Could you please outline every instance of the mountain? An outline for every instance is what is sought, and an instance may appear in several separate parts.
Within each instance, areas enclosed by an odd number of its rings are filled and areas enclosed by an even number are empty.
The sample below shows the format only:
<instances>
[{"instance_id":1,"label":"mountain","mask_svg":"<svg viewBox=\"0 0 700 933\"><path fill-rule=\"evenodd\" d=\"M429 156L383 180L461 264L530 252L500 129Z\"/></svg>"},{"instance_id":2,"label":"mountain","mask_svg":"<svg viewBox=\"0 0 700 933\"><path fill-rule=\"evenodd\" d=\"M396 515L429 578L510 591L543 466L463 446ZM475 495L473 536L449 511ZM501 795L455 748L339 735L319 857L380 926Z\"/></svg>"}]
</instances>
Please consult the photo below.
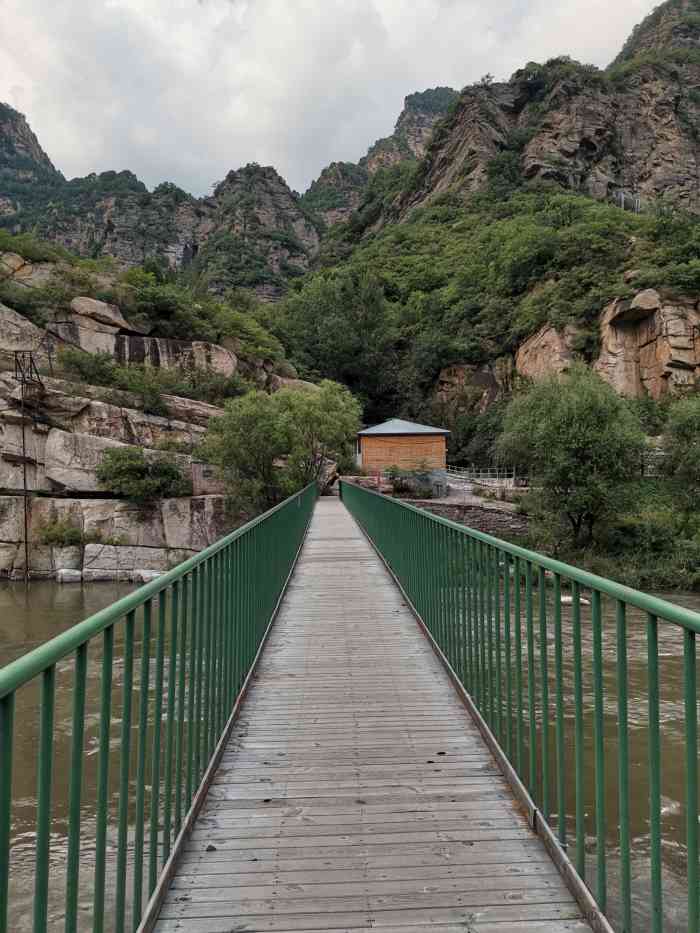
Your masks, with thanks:
<instances>
[{"instance_id":1,"label":"mountain","mask_svg":"<svg viewBox=\"0 0 700 933\"><path fill-rule=\"evenodd\" d=\"M695 0L668 0L637 27L619 57L605 72L563 56L542 64L530 63L504 83L483 82L464 90L454 111L435 133L409 189L392 206L390 216L406 217L410 211L449 190L467 194L484 188L493 168L521 175L529 182L555 183L598 199L640 199L643 206L662 199L696 213L700 212L700 4Z\"/></svg>"},{"instance_id":2,"label":"mountain","mask_svg":"<svg viewBox=\"0 0 700 933\"><path fill-rule=\"evenodd\" d=\"M0 224L14 232L32 230L39 236L85 257L111 256L125 269L155 257L174 269L192 267L217 294L236 287L254 288L260 298L275 300L283 294L291 280L307 271L318 253L321 229L348 218L361 201L370 179L380 168L422 157L435 122L458 95L449 88L438 88L407 97L393 134L375 143L360 164L336 163L326 169L302 199L293 192L274 168L253 164L229 173L208 198L195 198L171 183L160 184L152 193L131 171L109 171L67 181L54 167L21 113L0 104Z\"/></svg>"},{"instance_id":3,"label":"mountain","mask_svg":"<svg viewBox=\"0 0 700 933\"><path fill-rule=\"evenodd\" d=\"M152 192L130 171L105 172L67 181L56 171L21 114L4 105L0 111L0 224L14 232L32 230L36 235L85 257L111 256L125 269L155 257L174 270L193 265L216 293L237 287L253 287L262 298L279 298L291 278L306 271L319 245L318 221L308 217L299 200L273 168L250 165L231 173L215 188L211 197L195 198L173 184L164 182Z\"/></svg>"},{"instance_id":4,"label":"mountain","mask_svg":"<svg viewBox=\"0 0 700 933\"><path fill-rule=\"evenodd\" d=\"M401 163L418 161L424 156L436 123L445 116L458 99L458 93L449 87L438 87L409 95L405 98L403 109L390 136L376 141L359 163L335 162L328 166L312 184L301 200L306 208L321 217L327 227L349 220L350 216L357 210L366 194L371 178L382 169L391 168Z\"/></svg>"}]
</instances>

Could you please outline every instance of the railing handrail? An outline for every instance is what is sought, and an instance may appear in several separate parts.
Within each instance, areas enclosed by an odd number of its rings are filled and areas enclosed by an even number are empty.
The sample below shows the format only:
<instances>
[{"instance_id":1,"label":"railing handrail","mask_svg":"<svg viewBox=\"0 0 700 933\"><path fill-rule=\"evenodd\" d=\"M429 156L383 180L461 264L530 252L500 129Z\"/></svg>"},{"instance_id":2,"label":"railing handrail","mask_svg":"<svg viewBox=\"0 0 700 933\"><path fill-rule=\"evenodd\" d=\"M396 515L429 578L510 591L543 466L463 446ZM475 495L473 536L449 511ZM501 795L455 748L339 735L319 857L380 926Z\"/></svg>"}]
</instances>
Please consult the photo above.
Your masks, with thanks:
<instances>
[{"instance_id":1,"label":"railing handrail","mask_svg":"<svg viewBox=\"0 0 700 933\"><path fill-rule=\"evenodd\" d=\"M594 589L614 599L621 600L643 611L659 617L661 621L667 621L700 635L700 613L632 588L530 550L433 514L403 501L391 498L365 487L360 487L365 492L382 499L387 499L394 504L418 513L432 521L468 535L487 545L495 546L514 557L526 560L554 573L578 583L588 589ZM341 485L354 485L342 480Z\"/></svg>"},{"instance_id":2,"label":"railing handrail","mask_svg":"<svg viewBox=\"0 0 700 933\"><path fill-rule=\"evenodd\" d=\"M227 535L156 579L148 583L18 658L0 669L0 700L73 652L110 626L141 606L216 554L291 503L295 499L300 500L314 482L286 500Z\"/></svg>"}]
</instances>

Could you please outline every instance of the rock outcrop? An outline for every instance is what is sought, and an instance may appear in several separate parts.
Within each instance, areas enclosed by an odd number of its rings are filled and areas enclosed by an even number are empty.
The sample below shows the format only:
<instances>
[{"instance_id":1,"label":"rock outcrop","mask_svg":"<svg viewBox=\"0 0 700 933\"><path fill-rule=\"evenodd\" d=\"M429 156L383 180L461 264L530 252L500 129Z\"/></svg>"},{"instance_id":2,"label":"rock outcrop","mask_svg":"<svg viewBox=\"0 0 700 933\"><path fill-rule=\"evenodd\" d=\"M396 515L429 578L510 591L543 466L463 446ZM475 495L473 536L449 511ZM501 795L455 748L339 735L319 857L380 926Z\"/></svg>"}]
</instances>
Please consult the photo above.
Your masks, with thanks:
<instances>
[{"instance_id":1,"label":"rock outcrop","mask_svg":"<svg viewBox=\"0 0 700 933\"><path fill-rule=\"evenodd\" d=\"M663 294L649 288L632 299L614 302L605 309L601 319L601 353L593 368L620 393L630 397L648 396L658 399L669 393L676 393L692 387L700 377L700 309L697 301Z\"/></svg>"},{"instance_id":2,"label":"rock outcrop","mask_svg":"<svg viewBox=\"0 0 700 933\"><path fill-rule=\"evenodd\" d=\"M605 308L599 320L600 352L592 367L619 393L632 398L650 397L658 399L668 394L679 394L697 384L700 379L700 304L697 300L647 288L632 299L616 300ZM523 343L516 353L515 365L518 375L535 381L566 371L577 357L574 347L577 331L570 327L561 332L548 325Z\"/></svg>"},{"instance_id":3,"label":"rock outcrop","mask_svg":"<svg viewBox=\"0 0 700 933\"><path fill-rule=\"evenodd\" d=\"M289 187L273 168L253 165L229 173L209 197L195 198L170 183L161 184L152 192L131 172L105 172L67 181L52 167L22 115L0 104L0 213L13 219L15 232L29 230L81 256L112 256L122 269L141 264L150 257L161 258L176 270L196 263L197 272L206 273L211 291L222 292L239 286L255 288L261 298L279 298L289 279L306 271L318 250L320 221L310 217ZM107 320L98 321L90 314L86 328L98 334L88 339L98 348L104 327L118 326ZM69 324L80 325L73 317Z\"/></svg>"},{"instance_id":4,"label":"rock outcrop","mask_svg":"<svg viewBox=\"0 0 700 933\"><path fill-rule=\"evenodd\" d=\"M312 184L301 200L304 207L321 217L325 225L329 227L348 220L353 213L361 207L370 180L381 168L390 168L408 160L413 161L423 159L436 123L444 117L458 98L458 93L449 87L439 87L408 95L404 101L404 106L391 135L375 142L358 164L345 162L335 162L328 166Z\"/></svg>"},{"instance_id":5,"label":"rock outcrop","mask_svg":"<svg viewBox=\"0 0 700 933\"><path fill-rule=\"evenodd\" d=\"M401 217L445 191L473 192L486 186L490 164L504 152L516 156L525 179L556 183L599 199L616 198L620 204L651 203L660 197L694 212L700 212L697 183L699 167L696 129L700 116L700 99L695 91L700 83L700 26L693 0L669 0L638 28L620 58L605 72L563 57L541 65L531 62L505 83L482 83L465 89L453 114L432 140L411 191L405 194L392 213Z\"/></svg>"},{"instance_id":6,"label":"rock outcrop","mask_svg":"<svg viewBox=\"0 0 700 933\"><path fill-rule=\"evenodd\" d=\"M572 346L572 340L575 335L574 329L567 329L562 333L547 325L523 343L516 353L515 366L517 374L524 378L536 381L553 374L559 374L568 370L575 358Z\"/></svg>"},{"instance_id":7,"label":"rock outcrop","mask_svg":"<svg viewBox=\"0 0 700 933\"><path fill-rule=\"evenodd\" d=\"M452 417L467 412L483 412L512 389L513 364L511 358L503 357L494 363L481 366L465 364L455 364L442 370L439 376L433 400Z\"/></svg>"},{"instance_id":8,"label":"rock outcrop","mask_svg":"<svg viewBox=\"0 0 700 933\"><path fill-rule=\"evenodd\" d=\"M153 508L140 508L130 503L111 500L37 498L30 500L30 573L33 578L59 577L64 582L90 582L100 580L127 580L142 582L143 572L154 574L165 572L217 540L231 528L225 496L199 496L158 502ZM24 575L24 523L23 500L15 496L0 496L0 577L19 578ZM57 522L72 528L83 540L83 544L66 547L43 544L43 533Z\"/></svg>"}]
</instances>

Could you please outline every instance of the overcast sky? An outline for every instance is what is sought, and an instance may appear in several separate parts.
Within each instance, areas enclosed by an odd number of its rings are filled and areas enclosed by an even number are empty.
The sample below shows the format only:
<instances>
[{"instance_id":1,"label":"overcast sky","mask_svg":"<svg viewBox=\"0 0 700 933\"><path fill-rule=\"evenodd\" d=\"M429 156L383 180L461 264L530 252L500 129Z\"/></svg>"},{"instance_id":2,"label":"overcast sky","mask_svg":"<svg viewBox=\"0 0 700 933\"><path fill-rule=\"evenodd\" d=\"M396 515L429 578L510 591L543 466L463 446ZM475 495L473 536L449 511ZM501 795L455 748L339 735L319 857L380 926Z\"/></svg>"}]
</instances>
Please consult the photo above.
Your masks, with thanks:
<instances>
[{"instance_id":1,"label":"overcast sky","mask_svg":"<svg viewBox=\"0 0 700 933\"><path fill-rule=\"evenodd\" d=\"M502 79L531 59L540 61L564 53L604 67L614 57L633 27L654 7L652 0L493 0L0 0L3 36L0 45L0 98L25 113L53 163L69 177L111 169L131 169L150 186L169 179L195 194L203 194L230 169L252 161L272 165L300 192L332 160L358 160L375 139L390 133L406 94L442 84L460 88L489 72Z\"/></svg>"}]
</instances>

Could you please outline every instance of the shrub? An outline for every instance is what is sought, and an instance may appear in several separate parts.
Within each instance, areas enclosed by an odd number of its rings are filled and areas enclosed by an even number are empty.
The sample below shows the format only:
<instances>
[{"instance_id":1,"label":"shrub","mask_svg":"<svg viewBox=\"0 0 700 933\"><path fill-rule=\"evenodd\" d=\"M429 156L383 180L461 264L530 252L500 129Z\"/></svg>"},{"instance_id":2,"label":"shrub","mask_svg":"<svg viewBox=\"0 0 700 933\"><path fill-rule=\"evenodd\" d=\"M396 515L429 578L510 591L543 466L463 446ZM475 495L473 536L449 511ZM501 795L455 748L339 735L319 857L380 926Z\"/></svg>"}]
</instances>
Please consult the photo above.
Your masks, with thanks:
<instances>
[{"instance_id":1,"label":"shrub","mask_svg":"<svg viewBox=\"0 0 700 933\"><path fill-rule=\"evenodd\" d=\"M105 452L96 472L99 483L106 490L116 495L144 505L158 498L170 498L191 495L192 490L191 483L183 474L177 464L165 456L148 459L141 448L126 447L112 449Z\"/></svg>"},{"instance_id":2,"label":"shrub","mask_svg":"<svg viewBox=\"0 0 700 933\"><path fill-rule=\"evenodd\" d=\"M74 525L70 521L63 519L56 519L43 525L39 530L39 539L42 544L58 547L79 546L83 544L84 540L82 530Z\"/></svg>"}]
</instances>

